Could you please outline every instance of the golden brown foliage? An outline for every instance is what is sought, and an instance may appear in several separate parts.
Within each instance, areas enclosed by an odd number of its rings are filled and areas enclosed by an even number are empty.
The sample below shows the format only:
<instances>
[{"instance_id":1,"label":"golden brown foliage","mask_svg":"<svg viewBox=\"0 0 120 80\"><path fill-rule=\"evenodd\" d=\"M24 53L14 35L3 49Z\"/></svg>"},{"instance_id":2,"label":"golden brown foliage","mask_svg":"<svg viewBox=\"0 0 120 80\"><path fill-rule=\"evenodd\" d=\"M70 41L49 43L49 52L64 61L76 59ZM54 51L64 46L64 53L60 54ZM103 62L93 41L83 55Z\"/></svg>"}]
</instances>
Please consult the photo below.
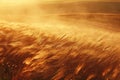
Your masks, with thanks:
<instances>
[{"instance_id":1,"label":"golden brown foliage","mask_svg":"<svg viewBox=\"0 0 120 80\"><path fill-rule=\"evenodd\" d=\"M119 80L120 78L120 53L119 49L111 47L106 47L106 44L102 43L98 44L94 45L96 44L89 43L86 41L83 42L75 40L69 40L68 38L62 37L57 37L53 35L47 35L43 33L41 33L36 36L35 32L29 35L30 34L25 34L28 29L22 28L16 28L16 29L8 27L3 27L8 25L4 24L1 24L0 27L0 80Z\"/></svg>"}]
</instances>

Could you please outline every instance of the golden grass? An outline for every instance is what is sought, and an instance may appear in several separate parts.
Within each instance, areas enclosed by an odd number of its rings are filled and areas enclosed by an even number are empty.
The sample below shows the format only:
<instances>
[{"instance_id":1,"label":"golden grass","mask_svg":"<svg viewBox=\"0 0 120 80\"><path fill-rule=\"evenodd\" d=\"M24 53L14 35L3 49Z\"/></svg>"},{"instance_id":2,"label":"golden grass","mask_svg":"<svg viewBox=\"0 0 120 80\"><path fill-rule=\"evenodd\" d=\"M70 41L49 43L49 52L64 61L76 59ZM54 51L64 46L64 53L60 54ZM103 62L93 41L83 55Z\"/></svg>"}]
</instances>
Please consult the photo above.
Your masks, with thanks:
<instances>
[{"instance_id":1,"label":"golden grass","mask_svg":"<svg viewBox=\"0 0 120 80\"><path fill-rule=\"evenodd\" d=\"M1 23L0 26L0 80L119 80L120 78L120 52L119 48L113 46L117 44L114 44L110 45L106 42L104 41L105 37L102 38L99 43L95 41L93 42L95 43L89 42L88 41L90 40L83 41L82 39L78 40L72 40L68 37L59 37L55 35L51 35L46 33L47 32L39 32L37 33L35 29L28 27L23 26L25 25L17 25L15 26L20 26L22 27L13 28L14 25L9 25L6 23ZM98 37L96 36L92 36L97 39ZM31 33L31 34L28 33L32 32ZM103 35L105 34L100 34ZM88 39L90 38L85 38Z\"/></svg>"}]
</instances>

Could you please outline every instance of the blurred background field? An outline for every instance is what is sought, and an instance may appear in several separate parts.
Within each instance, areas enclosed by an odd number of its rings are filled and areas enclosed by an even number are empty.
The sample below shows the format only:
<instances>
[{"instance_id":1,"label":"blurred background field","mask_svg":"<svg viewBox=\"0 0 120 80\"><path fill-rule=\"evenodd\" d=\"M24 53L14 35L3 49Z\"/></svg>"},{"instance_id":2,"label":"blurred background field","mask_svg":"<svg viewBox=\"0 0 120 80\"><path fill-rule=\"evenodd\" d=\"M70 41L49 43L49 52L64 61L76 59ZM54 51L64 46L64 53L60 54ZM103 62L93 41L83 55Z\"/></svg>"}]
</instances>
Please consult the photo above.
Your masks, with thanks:
<instances>
[{"instance_id":1,"label":"blurred background field","mask_svg":"<svg viewBox=\"0 0 120 80\"><path fill-rule=\"evenodd\" d=\"M72 1L74 0L66 1L62 1L58 0L54 1L48 0L16 0L1 0L0 3L0 20L2 21L15 22L31 24L44 24L49 23L53 24L57 22L58 22L70 25L75 25L80 26L78 25L83 24L105 28L117 31L118 32L120 31L120 27L119 29L120 23L120 2L116 1L99 1L95 0L95 1L90 0L82 1L78 0Z\"/></svg>"}]
</instances>

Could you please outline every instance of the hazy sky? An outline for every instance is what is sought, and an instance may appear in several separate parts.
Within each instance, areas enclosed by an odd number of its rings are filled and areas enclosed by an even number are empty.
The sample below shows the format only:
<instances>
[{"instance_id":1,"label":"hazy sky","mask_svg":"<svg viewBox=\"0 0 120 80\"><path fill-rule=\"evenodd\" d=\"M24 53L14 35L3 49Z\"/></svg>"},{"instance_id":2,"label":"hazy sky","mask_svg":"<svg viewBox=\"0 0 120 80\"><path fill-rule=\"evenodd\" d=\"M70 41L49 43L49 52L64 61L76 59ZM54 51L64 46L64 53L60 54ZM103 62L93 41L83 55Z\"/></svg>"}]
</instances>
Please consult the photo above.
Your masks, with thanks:
<instances>
[{"instance_id":1,"label":"hazy sky","mask_svg":"<svg viewBox=\"0 0 120 80\"><path fill-rule=\"evenodd\" d=\"M110 2L108 1L112 2L110 1L115 2L120 2L120 0L43 0L44 1L67 1L65 2L74 1L105 1ZM41 0L41 1L42 1L42 0Z\"/></svg>"},{"instance_id":2,"label":"hazy sky","mask_svg":"<svg viewBox=\"0 0 120 80\"><path fill-rule=\"evenodd\" d=\"M114 2L120 2L120 0L0 0L0 5L22 5L20 4L24 5L22 4L28 4L39 3L37 2L42 3L48 3L59 2L57 3L62 2L70 2L83 1L98 1L111 2L111 1Z\"/></svg>"},{"instance_id":3,"label":"hazy sky","mask_svg":"<svg viewBox=\"0 0 120 80\"><path fill-rule=\"evenodd\" d=\"M52 2L56 1L54 2L59 1L57 2L61 1L60 2L62 1L65 2L69 2L73 1L71 2L76 1L105 1L110 2L108 1L116 2L120 2L120 0L0 0L0 2L7 2L12 3L17 2L15 3L28 2L33 2L37 1L42 2Z\"/></svg>"}]
</instances>

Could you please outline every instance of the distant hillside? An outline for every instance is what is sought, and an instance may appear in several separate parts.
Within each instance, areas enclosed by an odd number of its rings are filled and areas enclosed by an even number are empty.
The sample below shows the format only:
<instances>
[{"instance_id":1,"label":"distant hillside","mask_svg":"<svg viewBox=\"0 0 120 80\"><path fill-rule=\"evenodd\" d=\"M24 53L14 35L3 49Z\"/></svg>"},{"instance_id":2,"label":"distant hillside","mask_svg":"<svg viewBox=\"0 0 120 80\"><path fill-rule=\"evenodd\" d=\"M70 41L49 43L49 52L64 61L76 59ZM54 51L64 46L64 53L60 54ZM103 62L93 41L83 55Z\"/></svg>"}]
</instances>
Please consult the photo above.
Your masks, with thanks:
<instances>
[{"instance_id":1,"label":"distant hillside","mask_svg":"<svg viewBox=\"0 0 120 80\"><path fill-rule=\"evenodd\" d=\"M39 7L43 9L48 13L55 14L67 14L71 13L69 14L74 13L87 13L85 12L92 13L115 13L119 14L120 12L120 2L100 2L102 1L98 2L92 1L94 2L89 1L89 2L84 1L82 2L77 2L63 3L55 3L43 4L39 4Z\"/></svg>"}]
</instances>

